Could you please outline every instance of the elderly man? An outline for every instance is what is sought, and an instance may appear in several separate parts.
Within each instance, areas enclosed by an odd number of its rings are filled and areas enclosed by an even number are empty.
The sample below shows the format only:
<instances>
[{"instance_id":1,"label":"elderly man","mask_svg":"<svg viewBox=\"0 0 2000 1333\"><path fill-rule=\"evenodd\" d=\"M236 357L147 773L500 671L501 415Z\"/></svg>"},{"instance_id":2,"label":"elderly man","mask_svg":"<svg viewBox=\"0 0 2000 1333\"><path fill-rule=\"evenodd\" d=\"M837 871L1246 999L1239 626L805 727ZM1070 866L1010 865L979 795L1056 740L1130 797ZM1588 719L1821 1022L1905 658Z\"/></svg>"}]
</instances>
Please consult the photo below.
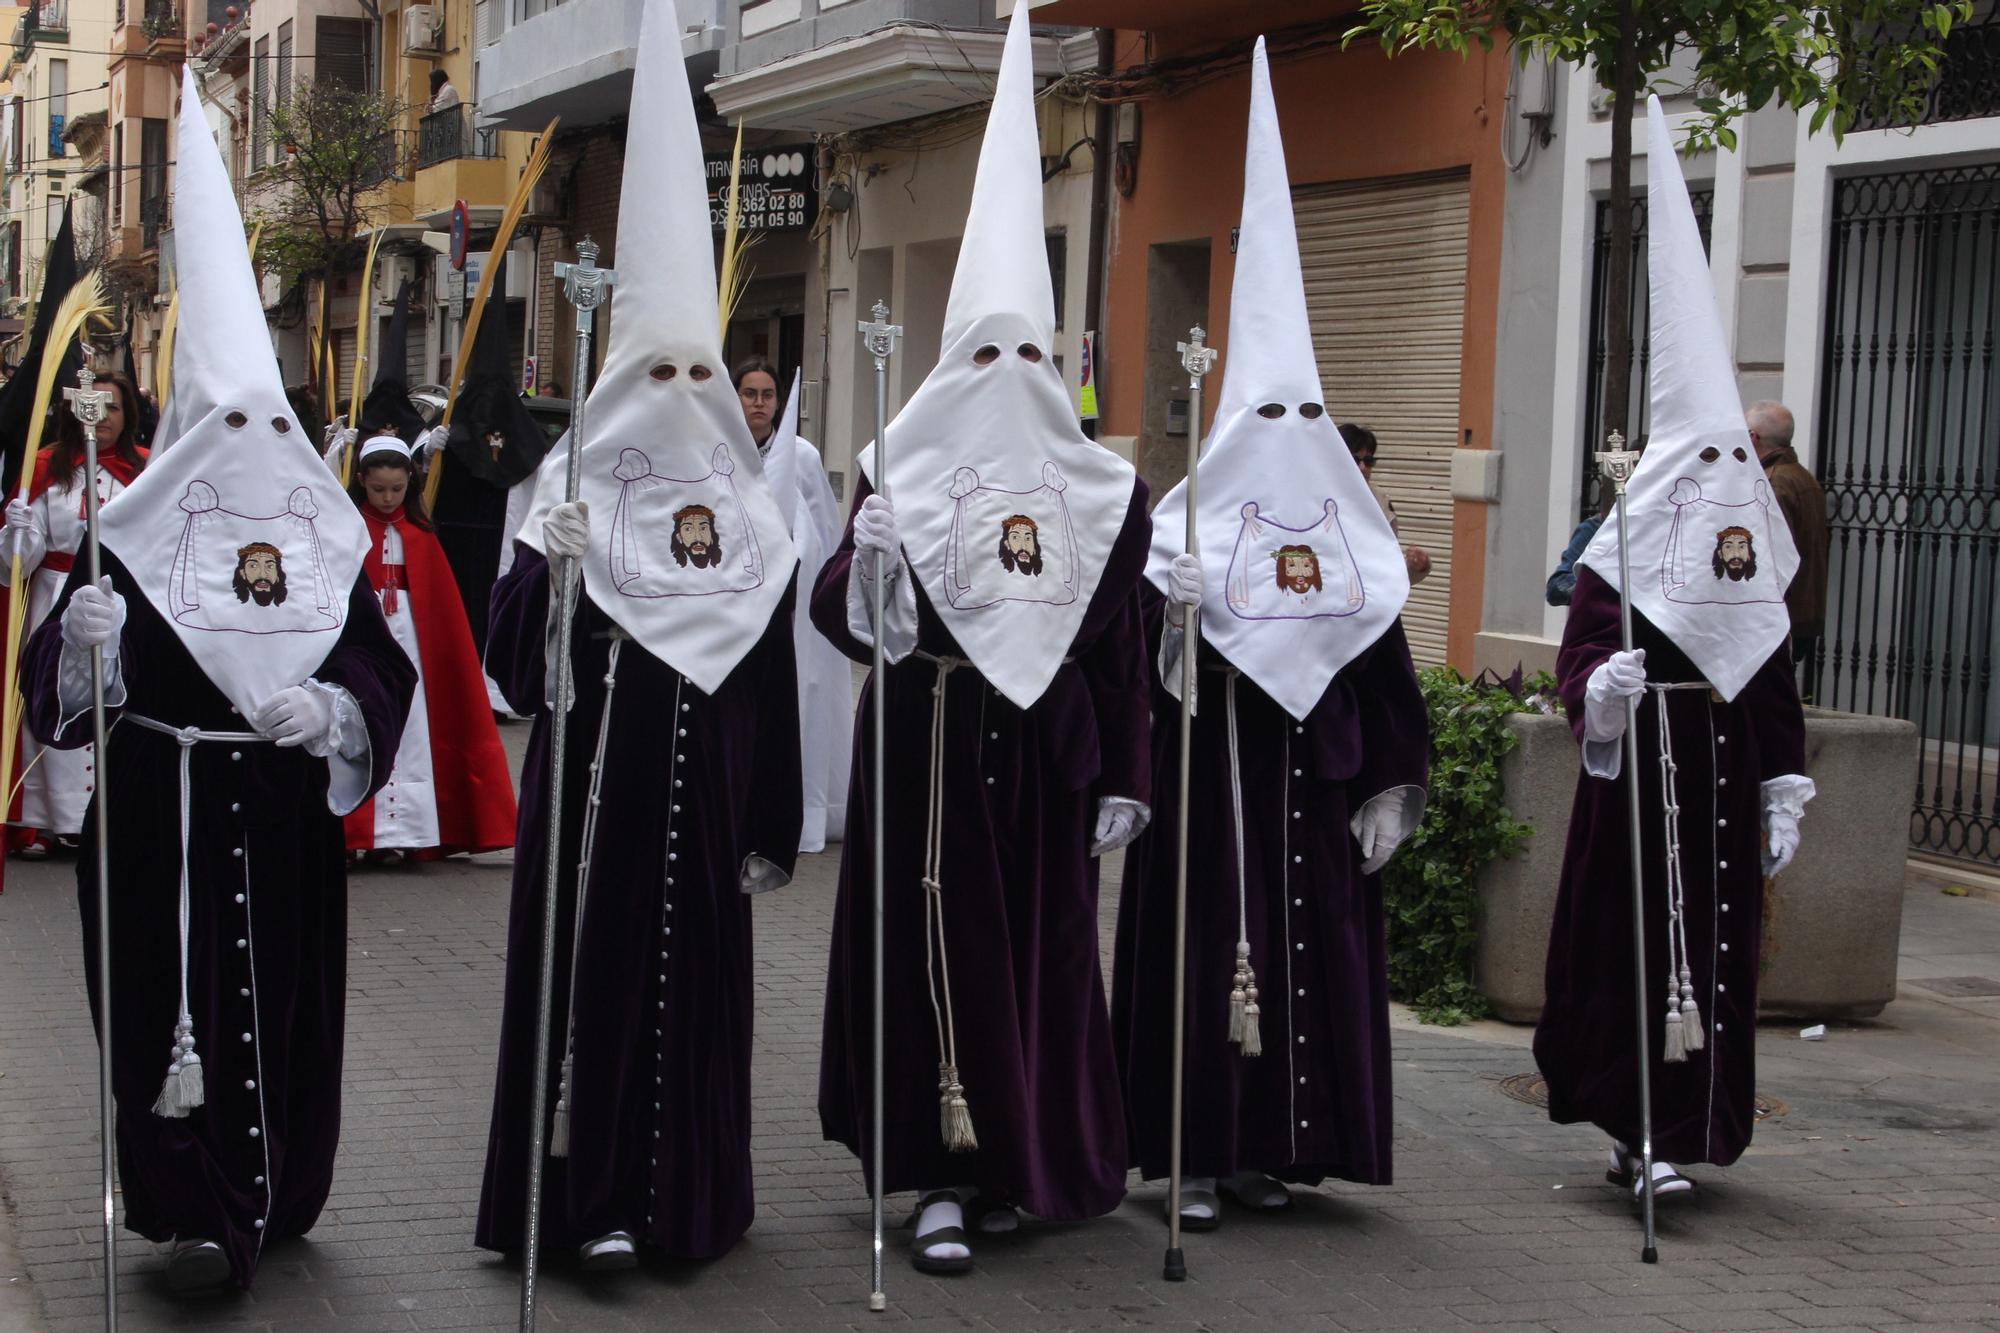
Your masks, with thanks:
<instances>
[{"instance_id":1,"label":"elderly man","mask_svg":"<svg viewBox=\"0 0 2000 1333\"><path fill-rule=\"evenodd\" d=\"M1795 428L1794 415L1781 403L1766 400L1753 403L1746 413L1746 426L1799 553L1799 569L1785 596L1791 623L1791 650L1794 661L1803 665L1810 679L1813 650L1824 632L1829 544L1828 514L1824 489L1801 463L1791 443Z\"/></svg>"}]
</instances>

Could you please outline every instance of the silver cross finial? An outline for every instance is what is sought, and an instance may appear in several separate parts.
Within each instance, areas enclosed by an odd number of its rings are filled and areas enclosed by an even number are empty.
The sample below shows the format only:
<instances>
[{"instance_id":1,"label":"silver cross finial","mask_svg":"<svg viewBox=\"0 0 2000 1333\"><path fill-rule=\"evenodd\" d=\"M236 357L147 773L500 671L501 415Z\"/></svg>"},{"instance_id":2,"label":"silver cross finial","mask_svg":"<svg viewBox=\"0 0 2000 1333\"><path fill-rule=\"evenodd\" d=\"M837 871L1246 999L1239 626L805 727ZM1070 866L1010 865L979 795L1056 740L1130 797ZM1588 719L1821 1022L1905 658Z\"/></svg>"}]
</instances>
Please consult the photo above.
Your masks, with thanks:
<instances>
[{"instance_id":1,"label":"silver cross finial","mask_svg":"<svg viewBox=\"0 0 2000 1333\"><path fill-rule=\"evenodd\" d=\"M78 387L63 390L74 416L85 426L93 428L104 419L112 396L111 391L95 388L96 377L87 356L78 373Z\"/></svg>"},{"instance_id":2,"label":"silver cross finial","mask_svg":"<svg viewBox=\"0 0 2000 1333\"><path fill-rule=\"evenodd\" d=\"M616 269L598 268L597 261L600 250L594 241L587 237L577 245L578 260L573 263L555 263L552 276L564 282L564 296L577 310L580 323L587 327L593 322L592 313L608 297L608 289L619 281Z\"/></svg>"},{"instance_id":3,"label":"silver cross finial","mask_svg":"<svg viewBox=\"0 0 2000 1333\"><path fill-rule=\"evenodd\" d=\"M1218 354L1216 349L1205 346L1205 330L1197 324L1191 329L1190 340L1175 344L1181 356L1181 364L1196 386L1209 373Z\"/></svg>"},{"instance_id":4,"label":"silver cross finial","mask_svg":"<svg viewBox=\"0 0 2000 1333\"><path fill-rule=\"evenodd\" d=\"M1607 436L1606 449L1596 452L1595 457L1601 476L1612 485L1616 494L1624 494L1641 456L1639 451L1625 449L1626 438L1616 429Z\"/></svg>"},{"instance_id":5,"label":"silver cross finial","mask_svg":"<svg viewBox=\"0 0 2000 1333\"><path fill-rule=\"evenodd\" d=\"M889 307L879 299L872 307L873 321L858 322L857 329L863 336L864 344L874 359L877 371L884 369L888 359L894 352L897 341L903 334L902 326L889 323L890 313Z\"/></svg>"}]
</instances>

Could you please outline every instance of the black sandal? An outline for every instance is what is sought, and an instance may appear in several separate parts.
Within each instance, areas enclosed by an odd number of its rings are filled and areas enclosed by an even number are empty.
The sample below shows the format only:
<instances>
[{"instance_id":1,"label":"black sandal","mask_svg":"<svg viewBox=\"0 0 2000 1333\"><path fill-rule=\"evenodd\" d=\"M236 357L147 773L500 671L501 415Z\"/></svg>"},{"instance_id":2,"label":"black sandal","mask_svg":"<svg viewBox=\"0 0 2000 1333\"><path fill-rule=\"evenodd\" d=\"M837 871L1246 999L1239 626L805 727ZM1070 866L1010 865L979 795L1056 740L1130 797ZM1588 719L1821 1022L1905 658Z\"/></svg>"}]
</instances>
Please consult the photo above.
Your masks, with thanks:
<instances>
[{"instance_id":1,"label":"black sandal","mask_svg":"<svg viewBox=\"0 0 2000 1333\"><path fill-rule=\"evenodd\" d=\"M969 1238L963 1227L940 1228L919 1236L914 1234L924 1211L934 1203L961 1202L955 1190L940 1190L921 1196L910 1220L913 1235L910 1252L913 1266L920 1273L942 1276L962 1275L973 1268ZM963 1257L935 1257L927 1252L935 1246L960 1245L969 1252Z\"/></svg>"}]
</instances>

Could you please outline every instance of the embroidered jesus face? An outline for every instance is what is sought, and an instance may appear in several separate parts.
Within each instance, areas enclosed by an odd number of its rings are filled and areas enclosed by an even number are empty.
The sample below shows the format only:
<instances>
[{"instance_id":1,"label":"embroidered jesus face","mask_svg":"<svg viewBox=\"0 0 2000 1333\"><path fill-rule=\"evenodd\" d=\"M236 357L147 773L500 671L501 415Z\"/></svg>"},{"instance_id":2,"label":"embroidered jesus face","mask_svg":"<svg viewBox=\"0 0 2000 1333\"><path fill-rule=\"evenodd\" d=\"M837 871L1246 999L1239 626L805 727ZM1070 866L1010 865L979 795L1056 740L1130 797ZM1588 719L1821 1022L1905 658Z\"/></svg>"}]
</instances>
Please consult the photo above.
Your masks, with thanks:
<instances>
[{"instance_id":1,"label":"embroidered jesus face","mask_svg":"<svg viewBox=\"0 0 2000 1333\"><path fill-rule=\"evenodd\" d=\"M1004 519L998 554L1001 564L1008 572L1028 576L1039 576L1043 570L1043 559L1040 547L1038 526L1033 518L1017 514Z\"/></svg>"},{"instance_id":2,"label":"embroidered jesus face","mask_svg":"<svg viewBox=\"0 0 2000 1333\"><path fill-rule=\"evenodd\" d=\"M688 505L673 514L674 531L670 543L670 550L677 564L684 568L691 563L698 569L720 564L722 553L717 537L714 511L702 505Z\"/></svg>"},{"instance_id":3,"label":"embroidered jesus face","mask_svg":"<svg viewBox=\"0 0 2000 1333\"><path fill-rule=\"evenodd\" d=\"M1752 533L1748 529L1738 526L1731 526L1718 531L1712 559L1712 569L1716 578L1737 582L1746 581L1755 577L1757 566Z\"/></svg>"},{"instance_id":4,"label":"embroidered jesus face","mask_svg":"<svg viewBox=\"0 0 2000 1333\"><path fill-rule=\"evenodd\" d=\"M255 601L256 605L265 607L282 605L286 601L287 590L281 550L274 545L258 542L239 548L232 586L239 602Z\"/></svg>"},{"instance_id":5,"label":"embroidered jesus face","mask_svg":"<svg viewBox=\"0 0 2000 1333\"><path fill-rule=\"evenodd\" d=\"M1284 545L1275 552L1276 584L1281 591L1305 597L1322 589L1322 576L1317 556L1310 545Z\"/></svg>"}]
</instances>

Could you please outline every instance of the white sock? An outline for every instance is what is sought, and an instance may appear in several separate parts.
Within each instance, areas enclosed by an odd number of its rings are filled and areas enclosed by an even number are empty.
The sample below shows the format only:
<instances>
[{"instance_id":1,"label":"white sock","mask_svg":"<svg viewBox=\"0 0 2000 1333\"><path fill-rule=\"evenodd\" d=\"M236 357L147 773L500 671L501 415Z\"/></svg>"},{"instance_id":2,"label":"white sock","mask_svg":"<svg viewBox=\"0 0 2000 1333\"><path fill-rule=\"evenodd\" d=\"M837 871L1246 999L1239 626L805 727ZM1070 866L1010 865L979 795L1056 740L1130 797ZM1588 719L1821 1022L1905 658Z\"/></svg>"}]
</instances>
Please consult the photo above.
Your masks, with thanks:
<instances>
[{"instance_id":1,"label":"white sock","mask_svg":"<svg viewBox=\"0 0 2000 1333\"><path fill-rule=\"evenodd\" d=\"M1192 1203L1185 1200L1185 1191L1199 1190L1213 1194L1216 1186L1216 1177L1184 1177L1182 1183L1184 1196L1181 1213L1184 1218L1194 1218L1202 1220L1211 1220L1216 1216L1212 1205L1205 1203Z\"/></svg>"},{"instance_id":2,"label":"white sock","mask_svg":"<svg viewBox=\"0 0 2000 1333\"><path fill-rule=\"evenodd\" d=\"M926 1256L933 1259L946 1260L970 1257L970 1249L962 1243L952 1242L933 1245L922 1245L923 1238L938 1231L950 1228L963 1228L963 1210L956 1198L937 1200L922 1209L916 1225L916 1237Z\"/></svg>"}]
</instances>

